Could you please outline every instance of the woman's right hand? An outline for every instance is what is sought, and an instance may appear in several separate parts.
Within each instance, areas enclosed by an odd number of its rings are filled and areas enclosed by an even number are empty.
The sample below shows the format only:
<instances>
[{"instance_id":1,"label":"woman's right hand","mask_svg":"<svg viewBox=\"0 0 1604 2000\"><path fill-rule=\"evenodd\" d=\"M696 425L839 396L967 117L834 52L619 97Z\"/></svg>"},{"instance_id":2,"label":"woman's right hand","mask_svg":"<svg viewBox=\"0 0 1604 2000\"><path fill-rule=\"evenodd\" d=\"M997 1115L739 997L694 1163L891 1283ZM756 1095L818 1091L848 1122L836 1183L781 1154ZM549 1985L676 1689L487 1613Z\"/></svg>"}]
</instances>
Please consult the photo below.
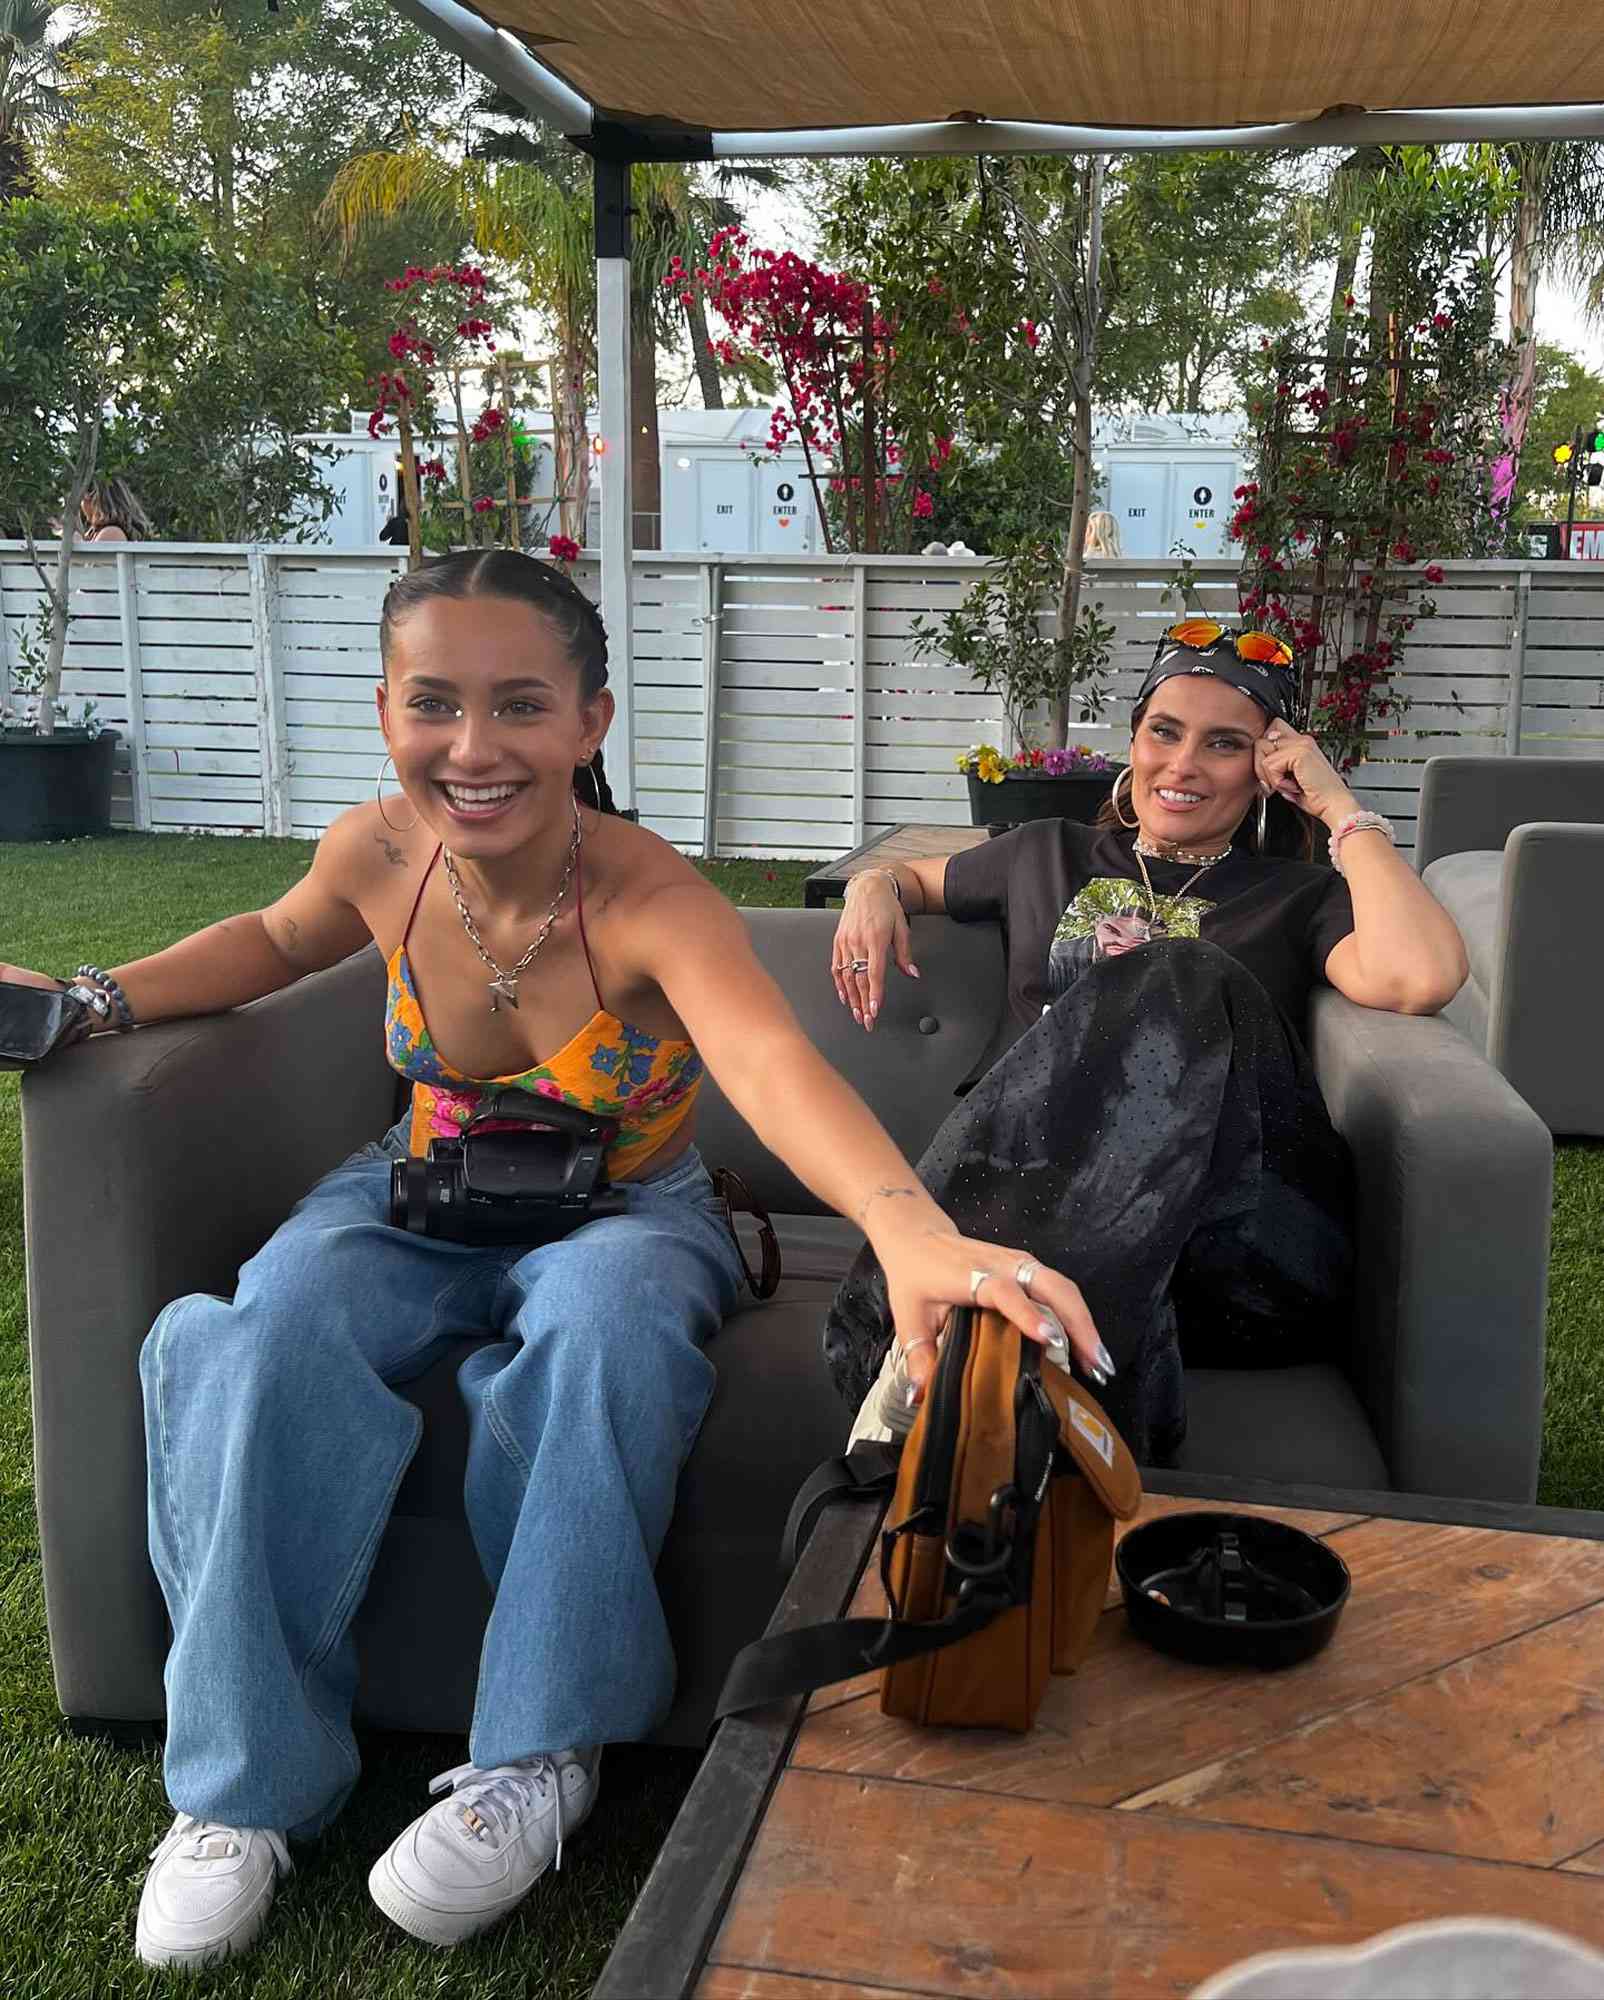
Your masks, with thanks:
<instances>
[{"instance_id":1,"label":"woman's right hand","mask_svg":"<svg viewBox=\"0 0 1604 2000\"><path fill-rule=\"evenodd\" d=\"M852 1010L854 1020L868 1032L872 1030L883 999L887 964L892 958L903 973L918 979L918 970L911 957L911 933L903 907L884 870L855 875L848 881L841 918L832 944L831 973L840 1002Z\"/></svg>"}]
</instances>

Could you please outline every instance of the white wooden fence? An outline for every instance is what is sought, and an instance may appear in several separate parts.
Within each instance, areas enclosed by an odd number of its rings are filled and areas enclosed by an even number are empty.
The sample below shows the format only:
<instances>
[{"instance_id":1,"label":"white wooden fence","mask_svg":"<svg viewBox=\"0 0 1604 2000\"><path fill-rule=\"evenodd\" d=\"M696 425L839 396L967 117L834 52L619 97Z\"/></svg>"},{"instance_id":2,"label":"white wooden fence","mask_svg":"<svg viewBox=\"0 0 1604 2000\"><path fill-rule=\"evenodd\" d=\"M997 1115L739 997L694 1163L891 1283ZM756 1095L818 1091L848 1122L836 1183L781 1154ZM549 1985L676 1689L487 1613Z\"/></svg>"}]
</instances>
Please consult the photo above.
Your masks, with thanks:
<instances>
[{"instance_id":1,"label":"white wooden fence","mask_svg":"<svg viewBox=\"0 0 1604 2000\"><path fill-rule=\"evenodd\" d=\"M909 622L956 604L983 565L969 559L682 556L639 553L632 575L635 790L644 821L688 852L830 856L900 822L965 823L969 808L954 758L972 741L1002 741L1001 707L940 661L910 659ZM117 821L134 827L316 836L342 808L370 796L384 750L374 715L379 605L400 558L391 552L152 544L86 548L77 555L64 694L75 704L88 697L122 734ZM1398 821L1403 844L1412 844L1421 762L1431 753L1604 755L1604 575L1585 564L1448 564L1435 619L1420 622L1407 649L1404 685L1414 704L1398 734L1377 738L1355 788ZM1160 598L1170 567L1124 560L1094 569L1089 594L1115 626L1115 701L1102 724L1077 726L1071 738L1118 752L1127 740L1129 704L1160 626L1180 609ZM0 542L0 697L42 593L20 545ZM1229 614L1234 607L1234 564L1200 563L1202 602ZM595 564L583 563L578 580L595 592Z\"/></svg>"}]
</instances>

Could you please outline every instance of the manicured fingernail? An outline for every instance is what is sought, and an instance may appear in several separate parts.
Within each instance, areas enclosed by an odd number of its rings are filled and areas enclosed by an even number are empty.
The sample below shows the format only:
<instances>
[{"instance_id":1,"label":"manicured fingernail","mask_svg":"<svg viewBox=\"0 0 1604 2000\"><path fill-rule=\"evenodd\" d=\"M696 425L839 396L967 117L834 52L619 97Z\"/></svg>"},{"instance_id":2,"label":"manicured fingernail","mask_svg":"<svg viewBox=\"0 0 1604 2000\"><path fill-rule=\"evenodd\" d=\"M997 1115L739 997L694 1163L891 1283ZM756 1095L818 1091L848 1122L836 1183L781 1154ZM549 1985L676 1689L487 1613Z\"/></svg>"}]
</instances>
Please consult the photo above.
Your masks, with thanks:
<instances>
[{"instance_id":1,"label":"manicured fingernail","mask_svg":"<svg viewBox=\"0 0 1604 2000\"><path fill-rule=\"evenodd\" d=\"M1093 1381L1100 1387L1106 1386L1110 1377L1100 1368L1094 1365L1086 1370Z\"/></svg>"},{"instance_id":2,"label":"manicured fingernail","mask_svg":"<svg viewBox=\"0 0 1604 2000\"><path fill-rule=\"evenodd\" d=\"M869 1018L873 1019L877 1016L879 1009L879 1004L871 1002L868 1009Z\"/></svg>"},{"instance_id":3,"label":"manicured fingernail","mask_svg":"<svg viewBox=\"0 0 1604 2000\"><path fill-rule=\"evenodd\" d=\"M855 1022L861 1024L863 1020L863 1016L861 1011L855 1004L852 1008L852 1012Z\"/></svg>"},{"instance_id":4,"label":"manicured fingernail","mask_svg":"<svg viewBox=\"0 0 1604 2000\"><path fill-rule=\"evenodd\" d=\"M908 967L909 976L917 979L921 977L919 969L913 964Z\"/></svg>"},{"instance_id":5,"label":"manicured fingernail","mask_svg":"<svg viewBox=\"0 0 1604 2000\"><path fill-rule=\"evenodd\" d=\"M1116 1364L1103 1343L1100 1339L1097 1348L1096 1359L1098 1367L1105 1371L1105 1376L1111 1376L1117 1372Z\"/></svg>"},{"instance_id":6,"label":"manicured fingernail","mask_svg":"<svg viewBox=\"0 0 1604 2000\"><path fill-rule=\"evenodd\" d=\"M917 1385L910 1383L905 1390L903 1398L904 1406L909 1409L916 1407L919 1399L919 1390Z\"/></svg>"},{"instance_id":7,"label":"manicured fingernail","mask_svg":"<svg viewBox=\"0 0 1604 2000\"><path fill-rule=\"evenodd\" d=\"M1038 1324L1038 1334L1045 1344L1054 1348L1064 1348L1067 1344L1067 1339L1063 1325L1054 1317L1049 1315L1043 1317Z\"/></svg>"}]
</instances>

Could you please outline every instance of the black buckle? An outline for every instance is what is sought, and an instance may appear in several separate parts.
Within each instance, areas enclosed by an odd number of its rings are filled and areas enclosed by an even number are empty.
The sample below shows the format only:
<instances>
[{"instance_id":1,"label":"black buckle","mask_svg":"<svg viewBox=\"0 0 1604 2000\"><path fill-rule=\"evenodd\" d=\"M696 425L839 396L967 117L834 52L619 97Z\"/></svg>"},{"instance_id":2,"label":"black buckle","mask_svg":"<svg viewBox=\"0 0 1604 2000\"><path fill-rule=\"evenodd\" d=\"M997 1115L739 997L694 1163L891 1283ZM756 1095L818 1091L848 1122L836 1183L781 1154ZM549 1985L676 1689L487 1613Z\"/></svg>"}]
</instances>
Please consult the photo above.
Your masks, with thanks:
<instances>
[{"instance_id":1,"label":"black buckle","mask_svg":"<svg viewBox=\"0 0 1604 2000\"><path fill-rule=\"evenodd\" d=\"M965 1582L959 1593L961 1599L969 1585L1002 1576L1013 1559L1014 1547L1012 1537L1003 1537L1002 1518L1005 1510L1018 1501L1017 1488L1010 1481L994 1490L989 1503L986 1523L961 1522L955 1525L946 1542L945 1551L948 1564Z\"/></svg>"}]
</instances>

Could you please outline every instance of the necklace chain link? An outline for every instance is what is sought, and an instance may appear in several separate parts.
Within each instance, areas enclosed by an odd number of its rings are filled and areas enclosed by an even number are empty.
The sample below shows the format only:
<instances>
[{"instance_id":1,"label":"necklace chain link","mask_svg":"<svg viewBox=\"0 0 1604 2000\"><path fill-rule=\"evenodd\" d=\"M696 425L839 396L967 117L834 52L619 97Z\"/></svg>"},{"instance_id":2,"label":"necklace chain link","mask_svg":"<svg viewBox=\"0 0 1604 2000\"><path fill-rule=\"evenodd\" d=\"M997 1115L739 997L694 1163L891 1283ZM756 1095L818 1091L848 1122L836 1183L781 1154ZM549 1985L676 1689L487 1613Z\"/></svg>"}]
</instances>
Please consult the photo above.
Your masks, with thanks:
<instances>
[{"instance_id":1,"label":"necklace chain link","mask_svg":"<svg viewBox=\"0 0 1604 2000\"><path fill-rule=\"evenodd\" d=\"M516 984L546 942L564 901L578 859L581 841L581 824L576 804L571 838L564 872L556 894L536 936L514 967L505 971L486 948L464 896L454 857L448 849L442 849L446 875L463 927L481 959L494 976L489 983L491 1013L498 1012L502 998L516 1011L518 1006Z\"/></svg>"}]
</instances>

